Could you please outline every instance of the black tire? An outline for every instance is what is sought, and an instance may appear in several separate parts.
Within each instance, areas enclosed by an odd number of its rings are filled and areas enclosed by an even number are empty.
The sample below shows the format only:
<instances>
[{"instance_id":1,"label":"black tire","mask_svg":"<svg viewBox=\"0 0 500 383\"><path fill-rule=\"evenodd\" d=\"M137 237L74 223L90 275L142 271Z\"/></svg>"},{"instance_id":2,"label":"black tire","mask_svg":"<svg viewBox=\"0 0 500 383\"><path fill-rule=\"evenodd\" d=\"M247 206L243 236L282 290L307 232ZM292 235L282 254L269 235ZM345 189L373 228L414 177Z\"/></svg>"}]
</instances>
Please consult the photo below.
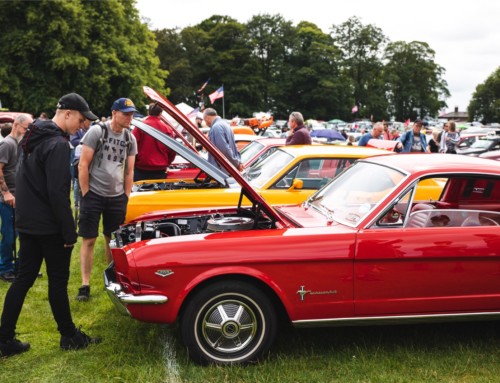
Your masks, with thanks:
<instances>
[{"instance_id":1,"label":"black tire","mask_svg":"<svg viewBox=\"0 0 500 383\"><path fill-rule=\"evenodd\" d=\"M193 361L200 364L243 364L256 361L268 351L274 341L277 330L277 314L270 301L262 291L249 283L232 280L214 283L199 292L188 302L181 318L180 326L183 340Z\"/></svg>"}]
</instances>

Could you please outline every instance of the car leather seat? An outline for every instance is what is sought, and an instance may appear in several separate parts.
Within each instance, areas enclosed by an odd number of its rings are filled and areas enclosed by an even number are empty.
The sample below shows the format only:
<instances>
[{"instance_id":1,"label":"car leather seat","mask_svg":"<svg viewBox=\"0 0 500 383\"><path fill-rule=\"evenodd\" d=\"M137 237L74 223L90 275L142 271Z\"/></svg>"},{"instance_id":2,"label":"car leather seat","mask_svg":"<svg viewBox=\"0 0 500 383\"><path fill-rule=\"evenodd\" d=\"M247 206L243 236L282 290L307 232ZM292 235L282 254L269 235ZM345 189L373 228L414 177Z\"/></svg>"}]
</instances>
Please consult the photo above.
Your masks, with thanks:
<instances>
[{"instance_id":1,"label":"car leather seat","mask_svg":"<svg viewBox=\"0 0 500 383\"><path fill-rule=\"evenodd\" d=\"M434 205L422 203L417 203L412 207L407 225L405 227L415 228L426 227L430 217L430 215L427 211L436 209Z\"/></svg>"}]
</instances>

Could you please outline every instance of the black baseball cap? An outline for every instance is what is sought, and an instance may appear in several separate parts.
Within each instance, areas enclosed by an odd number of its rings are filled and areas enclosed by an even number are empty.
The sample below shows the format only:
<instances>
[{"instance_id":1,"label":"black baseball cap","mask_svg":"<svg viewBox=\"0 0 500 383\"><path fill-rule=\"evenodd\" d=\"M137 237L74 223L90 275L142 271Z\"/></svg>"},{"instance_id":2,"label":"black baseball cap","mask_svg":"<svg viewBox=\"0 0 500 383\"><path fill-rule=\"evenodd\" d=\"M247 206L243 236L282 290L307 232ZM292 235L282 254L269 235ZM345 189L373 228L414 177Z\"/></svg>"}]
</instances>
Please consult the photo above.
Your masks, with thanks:
<instances>
[{"instance_id":1,"label":"black baseball cap","mask_svg":"<svg viewBox=\"0 0 500 383\"><path fill-rule=\"evenodd\" d=\"M79 111L84 116L88 119L93 121L99 118L91 112L88 104L83 97L76 93L70 93L61 97L57 105L57 109L74 110Z\"/></svg>"}]
</instances>

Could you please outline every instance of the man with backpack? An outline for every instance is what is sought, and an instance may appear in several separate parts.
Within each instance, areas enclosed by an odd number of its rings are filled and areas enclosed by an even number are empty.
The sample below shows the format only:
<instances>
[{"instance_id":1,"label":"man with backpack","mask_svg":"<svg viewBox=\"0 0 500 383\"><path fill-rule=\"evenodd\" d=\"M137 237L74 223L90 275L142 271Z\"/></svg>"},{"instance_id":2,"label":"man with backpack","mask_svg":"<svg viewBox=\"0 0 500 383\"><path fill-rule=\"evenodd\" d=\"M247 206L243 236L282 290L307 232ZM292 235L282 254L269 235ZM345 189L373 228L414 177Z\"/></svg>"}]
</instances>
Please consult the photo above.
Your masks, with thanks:
<instances>
[{"instance_id":1,"label":"man with backpack","mask_svg":"<svg viewBox=\"0 0 500 383\"><path fill-rule=\"evenodd\" d=\"M82 242L80 254L82 285L78 290L77 301L88 301L90 294L90 278L94 254L94 247L98 234L99 225L101 214L103 218L103 232L105 239L105 256L108 263L112 261L109 245L111 234L124 222L128 200L132 188L135 157L137 153L137 143L129 128L133 116L136 111L134 103L129 98L121 98L113 102L111 109L112 113L111 121L94 125L89 130L82 140L82 148L78 168L81 197L78 235L82 237Z\"/></svg>"}]
</instances>

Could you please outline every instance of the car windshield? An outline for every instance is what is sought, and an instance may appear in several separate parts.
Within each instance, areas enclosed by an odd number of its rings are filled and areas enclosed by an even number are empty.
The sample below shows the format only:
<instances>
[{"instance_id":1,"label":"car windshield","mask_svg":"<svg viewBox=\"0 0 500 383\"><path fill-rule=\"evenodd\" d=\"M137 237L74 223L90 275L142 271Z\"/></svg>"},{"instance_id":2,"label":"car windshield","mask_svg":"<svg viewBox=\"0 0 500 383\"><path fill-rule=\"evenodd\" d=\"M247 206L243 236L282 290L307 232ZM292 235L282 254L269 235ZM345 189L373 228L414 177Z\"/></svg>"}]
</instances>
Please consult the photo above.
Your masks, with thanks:
<instances>
[{"instance_id":1,"label":"car windshield","mask_svg":"<svg viewBox=\"0 0 500 383\"><path fill-rule=\"evenodd\" d=\"M247 169L244 176L249 183L254 187L261 188L273 177L277 174L282 172L282 169L286 167L295 158L290 154L278 149L266 158L255 163Z\"/></svg>"},{"instance_id":2,"label":"car windshield","mask_svg":"<svg viewBox=\"0 0 500 383\"><path fill-rule=\"evenodd\" d=\"M490 140L484 139L480 139L476 141L469 147L473 148L480 149L488 148L491 144L492 141Z\"/></svg>"},{"instance_id":3,"label":"car windshield","mask_svg":"<svg viewBox=\"0 0 500 383\"><path fill-rule=\"evenodd\" d=\"M372 163L358 162L351 166L327 186L316 193L305 204L316 209L328 217L328 218L349 226L355 226L367 215L405 178L405 174L392 168Z\"/></svg>"},{"instance_id":4,"label":"car windshield","mask_svg":"<svg viewBox=\"0 0 500 383\"><path fill-rule=\"evenodd\" d=\"M263 144L258 141L253 141L241 149L240 153L241 159L241 163L245 164L256 155L261 151L264 146Z\"/></svg>"}]
</instances>

